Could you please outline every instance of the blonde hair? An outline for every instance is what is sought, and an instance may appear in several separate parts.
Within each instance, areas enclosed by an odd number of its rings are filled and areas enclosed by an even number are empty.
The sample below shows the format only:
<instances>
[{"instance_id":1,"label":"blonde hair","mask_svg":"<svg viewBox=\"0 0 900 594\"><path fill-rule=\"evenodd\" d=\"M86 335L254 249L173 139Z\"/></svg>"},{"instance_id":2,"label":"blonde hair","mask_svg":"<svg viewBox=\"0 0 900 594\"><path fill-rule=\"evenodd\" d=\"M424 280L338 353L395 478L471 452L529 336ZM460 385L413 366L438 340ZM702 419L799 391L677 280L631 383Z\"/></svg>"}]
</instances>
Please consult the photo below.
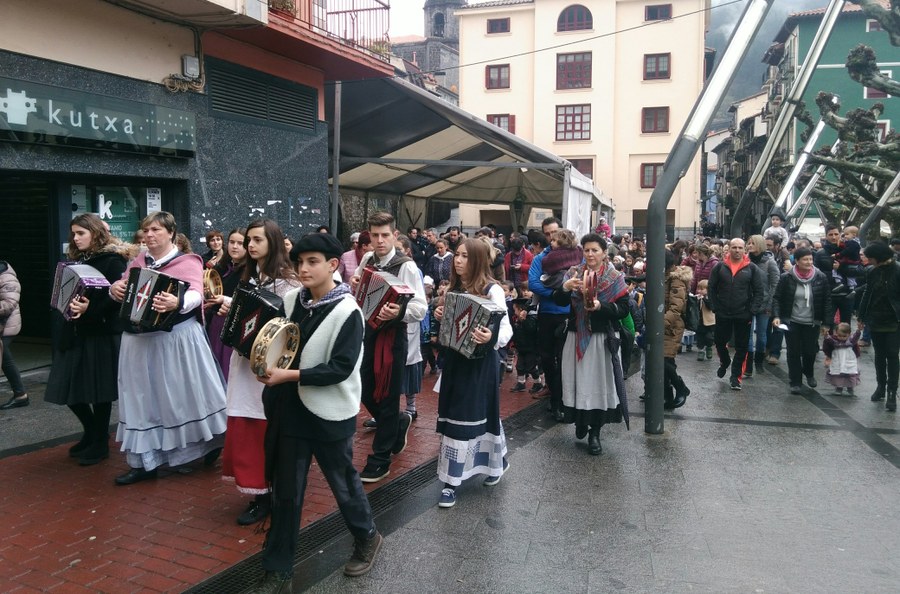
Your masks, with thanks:
<instances>
[{"instance_id":1,"label":"blonde hair","mask_svg":"<svg viewBox=\"0 0 900 594\"><path fill-rule=\"evenodd\" d=\"M843 233L846 234L851 234L856 237L859 233L859 228L856 226L848 226L843 229Z\"/></svg>"},{"instance_id":2,"label":"blonde hair","mask_svg":"<svg viewBox=\"0 0 900 594\"><path fill-rule=\"evenodd\" d=\"M758 254L762 254L766 252L767 248L765 240L762 235L751 235L748 239L747 244L753 244Z\"/></svg>"},{"instance_id":3,"label":"blonde hair","mask_svg":"<svg viewBox=\"0 0 900 594\"><path fill-rule=\"evenodd\" d=\"M576 237L574 232L568 229L558 229L553 232L552 240L555 240L559 248L571 248L576 246Z\"/></svg>"},{"instance_id":4,"label":"blonde hair","mask_svg":"<svg viewBox=\"0 0 900 594\"><path fill-rule=\"evenodd\" d=\"M704 280L699 281L697 287L699 289L707 289L708 287L708 280L706 279L702 279Z\"/></svg>"}]
</instances>

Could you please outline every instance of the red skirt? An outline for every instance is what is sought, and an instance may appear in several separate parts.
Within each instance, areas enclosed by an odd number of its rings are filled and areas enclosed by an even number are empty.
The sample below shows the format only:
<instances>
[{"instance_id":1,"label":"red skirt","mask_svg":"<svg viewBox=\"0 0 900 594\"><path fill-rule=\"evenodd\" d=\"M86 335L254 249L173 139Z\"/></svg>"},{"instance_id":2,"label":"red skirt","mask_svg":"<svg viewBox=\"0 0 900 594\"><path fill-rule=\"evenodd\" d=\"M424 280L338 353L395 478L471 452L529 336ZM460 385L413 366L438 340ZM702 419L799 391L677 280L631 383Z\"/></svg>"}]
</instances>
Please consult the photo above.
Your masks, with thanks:
<instances>
[{"instance_id":1,"label":"red skirt","mask_svg":"<svg viewBox=\"0 0 900 594\"><path fill-rule=\"evenodd\" d=\"M262 494L270 492L264 477L265 465L264 438L267 425L267 420L228 416L227 421L227 427L222 462L223 480L234 481L240 493L253 494Z\"/></svg>"}]
</instances>

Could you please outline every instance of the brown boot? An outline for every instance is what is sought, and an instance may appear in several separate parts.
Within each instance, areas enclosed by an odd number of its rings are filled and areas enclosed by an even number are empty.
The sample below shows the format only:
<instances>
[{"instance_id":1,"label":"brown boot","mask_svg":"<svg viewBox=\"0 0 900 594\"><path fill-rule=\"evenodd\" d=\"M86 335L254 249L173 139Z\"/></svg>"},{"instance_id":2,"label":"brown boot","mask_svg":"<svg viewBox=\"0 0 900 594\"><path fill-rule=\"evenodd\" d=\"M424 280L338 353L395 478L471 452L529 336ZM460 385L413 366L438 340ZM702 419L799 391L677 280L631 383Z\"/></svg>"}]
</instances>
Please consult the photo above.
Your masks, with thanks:
<instances>
[{"instance_id":1,"label":"brown boot","mask_svg":"<svg viewBox=\"0 0 900 594\"><path fill-rule=\"evenodd\" d=\"M376 531L374 536L366 540L356 540L354 544L354 552L344 567L344 575L352 577L358 577L364 575L369 572L379 551L383 541L382 535Z\"/></svg>"}]
</instances>

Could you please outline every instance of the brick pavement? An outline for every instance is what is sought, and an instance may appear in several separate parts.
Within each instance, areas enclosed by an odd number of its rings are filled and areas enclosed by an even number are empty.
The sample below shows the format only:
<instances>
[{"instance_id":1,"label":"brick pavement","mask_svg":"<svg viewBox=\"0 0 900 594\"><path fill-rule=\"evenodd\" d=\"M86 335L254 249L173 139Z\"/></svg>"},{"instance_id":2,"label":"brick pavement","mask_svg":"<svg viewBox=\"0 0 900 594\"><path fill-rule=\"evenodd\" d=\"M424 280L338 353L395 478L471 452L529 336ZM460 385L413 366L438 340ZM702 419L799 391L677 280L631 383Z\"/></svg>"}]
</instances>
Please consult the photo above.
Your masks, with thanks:
<instances>
[{"instance_id":1,"label":"brick pavement","mask_svg":"<svg viewBox=\"0 0 900 594\"><path fill-rule=\"evenodd\" d=\"M258 552L264 536L253 527L239 527L235 521L250 499L221 479L220 468L206 468L197 463L178 471L161 470L159 479L119 488L113 484L114 477L128 470L122 455L114 451L108 461L92 467L81 467L66 454L70 443L0 460L0 476L4 477L0 508L3 530L0 540L0 592L112 592L178 592L201 582ZM422 395L418 399L419 418L412 426L408 448L393 461L389 479L366 487L368 492L436 457L439 440L434 430L438 397L432 391L435 376L426 376ZM314 463L311 471L301 525L306 526L337 510L329 488ZM501 389L501 413L504 418L534 403L529 395L508 392L515 379L507 377ZM361 469L370 448L373 432L360 427L367 414L359 414L360 429L355 438L354 460Z\"/></svg>"}]
</instances>

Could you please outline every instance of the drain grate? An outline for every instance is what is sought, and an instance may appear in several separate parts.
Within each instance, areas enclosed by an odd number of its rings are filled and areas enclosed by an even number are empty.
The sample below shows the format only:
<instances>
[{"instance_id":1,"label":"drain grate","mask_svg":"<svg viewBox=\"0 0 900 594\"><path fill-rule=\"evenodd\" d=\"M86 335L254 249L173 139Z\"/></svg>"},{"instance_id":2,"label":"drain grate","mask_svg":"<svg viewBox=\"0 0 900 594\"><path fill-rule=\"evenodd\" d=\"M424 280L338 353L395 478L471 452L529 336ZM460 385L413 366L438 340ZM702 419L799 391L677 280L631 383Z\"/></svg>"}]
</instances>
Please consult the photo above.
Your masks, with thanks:
<instances>
[{"instance_id":1,"label":"drain grate","mask_svg":"<svg viewBox=\"0 0 900 594\"><path fill-rule=\"evenodd\" d=\"M397 479L374 490L368 495L373 514L376 518L402 501L407 497L435 481L437 470L437 459L435 458L418 466ZM252 587L262 574L260 552L187 590L187 594L238 594ZM332 541L346 535L346 527L340 512L336 511L301 530L294 562L295 566L324 548ZM553 424L540 422L546 417L542 400L502 420L507 437L516 440L516 447L520 447L538 435L534 430L541 432Z\"/></svg>"}]
</instances>

